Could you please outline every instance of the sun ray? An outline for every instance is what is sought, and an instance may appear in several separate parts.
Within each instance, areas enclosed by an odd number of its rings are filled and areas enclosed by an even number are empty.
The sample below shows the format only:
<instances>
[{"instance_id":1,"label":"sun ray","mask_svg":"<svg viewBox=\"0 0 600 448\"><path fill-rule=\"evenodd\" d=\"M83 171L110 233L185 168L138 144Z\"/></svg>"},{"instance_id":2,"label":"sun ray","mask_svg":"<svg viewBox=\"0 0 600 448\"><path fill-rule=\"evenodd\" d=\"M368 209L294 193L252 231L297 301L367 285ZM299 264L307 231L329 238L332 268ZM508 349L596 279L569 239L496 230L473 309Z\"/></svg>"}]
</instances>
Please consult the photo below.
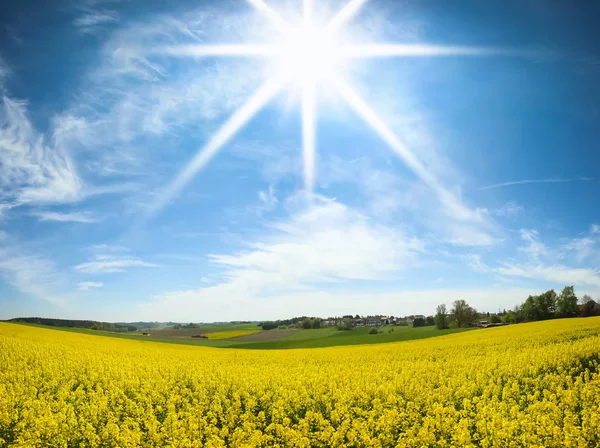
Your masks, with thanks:
<instances>
[{"instance_id":1,"label":"sun ray","mask_svg":"<svg viewBox=\"0 0 600 448\"><path fill-rule=\"evenodd\" d=\"M194 157L160 195L149 211L152 216L162 209L169 201L174 196L184 187L197 172L201 170L236 133L263 107L281 90L287 79L277 75L268 80L240 107L233 114L210 139L206 145L200 149Z\"/></svg>"},{"instance_id":2,"label":"sun ray","mask_svg":"<svg viewBox=\"0 0 600 448\"><path fill-rule=\"evenodd\" d=\"M336 15L328 24L325 29L326 32L332 34L336 32L348 21L356 14L361 7L367 0L350 0Z\"/></svg>"},{"instance_id":3,"label":"sun ray","mask_svg":"<svg viewBox=\"0 0 600 448\"><path fill-rule=\"evenodd\" d=\"M374 111L355 92L339 72L345 60L364 58L470 56L526 56L536 54L532 51L503 48L382 43L366 44L344 44L336 34L360 9L367 0L349 0L323 29L314 20L314 0L303 0L303 13L293 23L293 27L263 0L245 0L266 17L281 31L281 36L276 36L273 44L232 44L164 46L151 51L178 57L243 57L274 58L276 62L272 66L277 75L262 85L256 93L234 113L159 196L150 213L156 213L204 167L210 160L265 104L279 92L285 82L292 82L300 87L302 131L302 147L304 162L304 181L307 191L312 192L315 182L316 138L316 89L319 82L329 80L349 106L359 115L422 180L434 190L441 202L452 210L454 214L470 218L472 214L455 195L445 188Z\"/></svg>"},{"instance_id":4,"label":"sun ray","mask_svg":"<svg viewBox=\"0 0 600 448\"><path fill-rule=\"evenodd\" d=\"M181 45L160 47L153 52L176 56L194 56L198 57L221 56L236 56L259 57L272 57L281 55L281 47L274 45L258 45L252 44L230 45L204 45Z\"/></svg>"},{"instance_id":5,"label":"sun ray","mask_svg":"<svg viewBox=\"0 0 600 448\"><path fill-rule=\"evenodd\" d=\"M405 57L421 57L454 56L456 55L465 56L508 55L512 54L517 55L524 52L503 48L489 48L462 46L448 46L421 44L362 44L358 45L352 45L340 46L339 50L342 57L351 58Z\"/></svg>"},{"instance_id":6,"label":"sun ray","mask_svg":"<svg viewBox=\"0 0 600 448\"><path fill-rule=\"evenodd\" d=\"M245 0L253 6L259 11L266 15L278 29L280 31L285 33L290 29L290 25L276 12L262 0Z\"/></svg>"},{"instance_id":7,"label":"sun ray","mask_svg":"<svg viewBox=\"0 0 600 448\"><path fill-rule=\"evenodd\" d=\"M305 188L309 193L313 191L315 175L315 106L316 108L315 87L315 79L309 79L304 82L302 93L302 128L304 168L304 174Z\"/></svg>"},{"instance_id":8,"label":"sun ray","mask_svg":"<svg viewBox=\"0 0 600 448\"><path fill-rule=\"evenodd\" d=\"M455 216L467 218L473 214L459 202L454 195L443 187L437 180L386 124L352 88L351 86L342 79L338 77L332 83L341 96L348 104L388 145L415 173L419 177L437 194L438 198L442 204L452 211Z\"/></svg>"}]
</instances>

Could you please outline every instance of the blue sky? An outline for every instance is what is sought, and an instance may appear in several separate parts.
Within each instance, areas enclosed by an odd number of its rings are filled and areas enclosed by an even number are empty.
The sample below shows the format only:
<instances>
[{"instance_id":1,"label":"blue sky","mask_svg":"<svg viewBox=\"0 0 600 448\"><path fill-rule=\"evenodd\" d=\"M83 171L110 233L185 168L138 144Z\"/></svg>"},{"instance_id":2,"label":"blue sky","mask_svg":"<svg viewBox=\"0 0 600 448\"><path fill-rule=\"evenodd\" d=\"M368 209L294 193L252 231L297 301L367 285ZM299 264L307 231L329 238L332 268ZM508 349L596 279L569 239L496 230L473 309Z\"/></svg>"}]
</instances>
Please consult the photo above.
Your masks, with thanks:
<instances>
[{"instance_id":1,"label":"blue sky","mask_svg":"<svg viewBox=\"0 0 600 448\"><path fill-rule=\"evenodd\" d=\"M272 75L273 64L265 59L176 57L155 50L170 45L277 42L278 34L266 17L244 1L194 2L83 0L2 2L0 12L0 318L29 315L110 320L161 320L202 321L275 318L302 315L434 313L435 305L464 298L482 312L510 308L533 293L574 284L579 295L600 296L600 174L600 48L596 28L600 14L598 2L511 1L507 2L367 1L340 34L349 42L423 44L506 49L485 55L354 60L343 67L344 75L359 95L415 156L436 188L408 164L326 83L318 87L317 151L314 192L304 189L301 118L297 88L285 88L255 116L176 195L164 196L166 189L216 131ZM269 2L288 21L301 15L301 1ZM314 15L326 22L345 2L315 1Z\"/></svg>"}]
</instances>

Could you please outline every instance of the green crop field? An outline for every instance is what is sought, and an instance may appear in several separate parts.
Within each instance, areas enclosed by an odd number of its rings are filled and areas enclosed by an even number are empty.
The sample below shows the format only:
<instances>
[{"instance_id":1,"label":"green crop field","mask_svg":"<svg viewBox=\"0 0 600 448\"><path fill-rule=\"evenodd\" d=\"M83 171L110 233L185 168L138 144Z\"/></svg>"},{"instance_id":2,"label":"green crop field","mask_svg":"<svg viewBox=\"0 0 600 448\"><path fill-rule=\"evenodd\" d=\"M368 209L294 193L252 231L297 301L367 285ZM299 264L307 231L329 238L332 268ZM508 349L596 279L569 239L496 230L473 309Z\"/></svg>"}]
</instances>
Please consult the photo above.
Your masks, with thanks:
<instances>
[{"instance_id":1,"label":"green crop field","mask_svg":"<svg viewBox=\"0 0 600 448\"><path fill-rule=\"evenodd\" d=\"M259 349L276 349L309 348L384 343L420 339L444 335L457 332L468 331L468 328L442 330L438 330L433 326L414 328L407 326L399 326L395 327L387 326L378 328L384 333L378 334L368 334L373 327L357 327L350 330L342 331L332 328L309 330L301 330L291 336L276 340L239 345L234 343L229 347L236 348ZM393 332L389 332L393 328Z\"/></svg>"},{"instance_id":2,"label":"green crop field","mask_svg":"<svg viewBox=\"0 0 600 448\"><path fill-rule=\"evenodd\" d=\"M262 349L280 349L311 348L384 343L428 338L470 330L469 328L438 330L433 326L414 328L407 326L393 326L377 327L381 334L368 334L375 327L356 327L351 330L339 330L334 327L319 329L277 330L261 331L247 336L235 337L223 339L210 339L210 333L232 332L234 334L244 333L258 328L256 324L207 324L195 329L174 329L170 327L159 329L152 329L149 336L144 336L141 330L136 332L120 333L68 327L51 327L57 330L125 339L133 339L149 343L156 342L212 347L227 348ZM207 339L192 337L192 335L207 334ZM35 324L19 324L44 328L46 326Z\"/></svg>"}]
</instances>

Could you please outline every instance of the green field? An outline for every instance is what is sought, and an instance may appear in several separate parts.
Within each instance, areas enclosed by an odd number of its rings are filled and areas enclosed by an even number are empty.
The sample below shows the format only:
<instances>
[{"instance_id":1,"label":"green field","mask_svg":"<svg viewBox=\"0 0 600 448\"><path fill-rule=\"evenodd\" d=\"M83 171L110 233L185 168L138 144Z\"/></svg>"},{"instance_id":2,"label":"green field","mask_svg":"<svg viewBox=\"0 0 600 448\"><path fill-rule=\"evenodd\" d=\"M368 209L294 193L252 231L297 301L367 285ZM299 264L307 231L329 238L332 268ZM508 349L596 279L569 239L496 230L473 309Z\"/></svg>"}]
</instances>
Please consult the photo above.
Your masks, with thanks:
<instances>
[{"instance_id":1,"label":"green field","mask_svg":"<svg viewBox=\"0 0 600 448\"><path fill-rule=\"evenodd\" d=\"M151 336L142 336L142 331L126 333L121 333L66 327L51 327L34 324L19 324L44 328L51 328L63 331L136 340L150 343L154 342L226 348L262 349L266 350L275 349L287 349L329 347L336 346L373 344L422 339L471 330L467 328L458 329L438 330L433 326L414 328L407 326L387 326L377 328L384 333L378 334L368 334L373 327L357 327L350 330L341 331L334 327L321 329L299 330L275 330L263 331L252 336L259 336L260 340L247 340L243 338L223 339L212 340L208 339L192 338L190 334L198 334L249 329L255 329L257 324L208 324L193 330L185 329L175 330L171 328L157 329L150 330Z\"/></svg>"},{"instance_id":2,"label":"green field","mask_svg":"<svg viewBox=\"0 0 600 448\"><path fill-rule=\"evenodd\" d=\"M379 327L383 334L368 334L373 327L357 327L351 330L340 331L335 328L308 330L302 330L293 335L286 338L277 340L238 345L234 343L230 347L235 348L258 349L277 349L310 348L350 345L359 345L403 341L433 337L457 332L468 331L468 328L458 329L438 330L433 326L414 328L407 326L385 327ZM388 331L393 328L393 333Z\"/></svg>"}]
</instances>

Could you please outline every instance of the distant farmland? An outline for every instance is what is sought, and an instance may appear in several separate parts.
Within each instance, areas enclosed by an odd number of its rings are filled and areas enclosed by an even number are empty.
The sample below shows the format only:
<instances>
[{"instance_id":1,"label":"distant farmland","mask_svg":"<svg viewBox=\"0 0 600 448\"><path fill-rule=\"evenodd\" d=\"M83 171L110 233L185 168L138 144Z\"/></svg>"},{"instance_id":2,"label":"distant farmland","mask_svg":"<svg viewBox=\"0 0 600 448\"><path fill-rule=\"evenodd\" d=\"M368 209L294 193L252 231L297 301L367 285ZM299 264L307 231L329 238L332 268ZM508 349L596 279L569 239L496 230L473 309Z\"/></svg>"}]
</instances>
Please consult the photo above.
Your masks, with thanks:
<instances>
[{"instance_id":1,"label":"distant farmland","mask_svg":"<svg viewBox=\"0 0 600 448\"><path fill-rule=\"evenodd\" d=\"M175 329L171 327L144 329L139 329L135 332L125 333L117 333L101 332L87 329L52 327L60 330L87 334L107 336L125 339L142 340L148 342L158 342L226 348L269 349L284 349L330 347L348 345L376 344L411 340L441 336L453 333L474 330L469 328L438 330L433 326L414 328L407 326L390 326L378 327L380 334L369 334L370 327L356 327L349 330L339 330L335 327L308 330L300 329L277 329L265 331L260 329L259 325L252 323L244 324L204 324L194 328L181 328ZM218 334L217 337L211 338L211 334ZM198 338L199 334L207 338Z\"/></svg>"}]
</instances>

